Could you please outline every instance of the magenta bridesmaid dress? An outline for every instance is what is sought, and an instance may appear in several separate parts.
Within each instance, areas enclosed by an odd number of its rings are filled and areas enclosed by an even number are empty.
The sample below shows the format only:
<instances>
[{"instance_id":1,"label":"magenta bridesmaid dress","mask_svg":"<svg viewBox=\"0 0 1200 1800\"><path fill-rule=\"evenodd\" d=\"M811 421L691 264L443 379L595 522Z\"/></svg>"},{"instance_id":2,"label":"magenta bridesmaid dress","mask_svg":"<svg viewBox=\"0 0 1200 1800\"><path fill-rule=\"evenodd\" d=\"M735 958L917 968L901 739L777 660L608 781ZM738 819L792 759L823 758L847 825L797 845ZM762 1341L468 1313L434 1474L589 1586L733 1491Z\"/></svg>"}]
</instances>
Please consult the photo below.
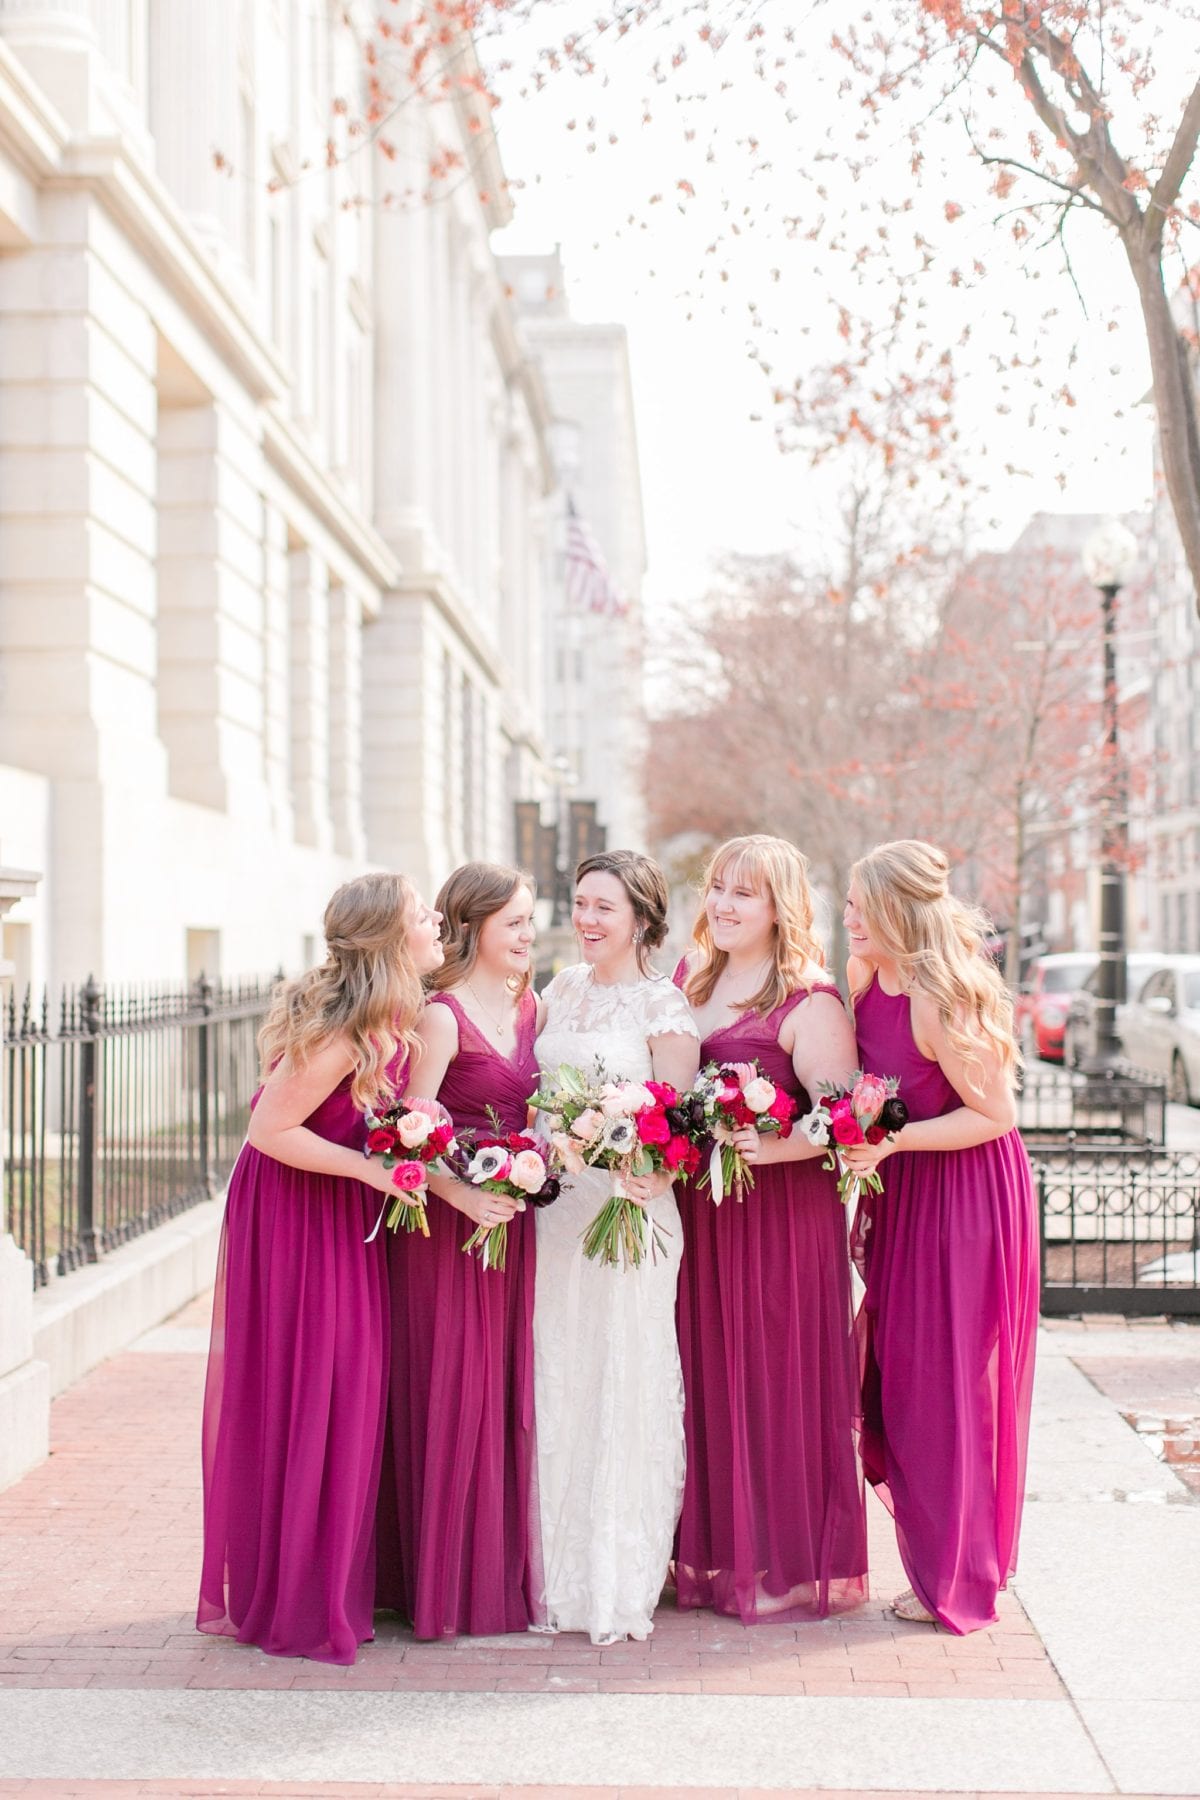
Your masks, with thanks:
<instances>
[{"instance_id":1,"label":"magenta bridesmaid dress","mask_svg":"<svg viewBox=\"0 0 1200 1800\"><path fill-rule=\"evenodd\" d=\"M269 1653L351 1665L359 1644L372 1638L376 1509L385 1422L389 1299L384 1246L365 1242L385 1197L358 1181L298 1170L246 1144L231 1176L219 1253L203 1419L204 1541L197 1629L254 1644ZM367 1131L346 1077L304 1123L329 1141L361 1150ZM400 1085L404 1066L399 1057L390 1071Z\"/></svg>"},{"instance_id":2,"label":"magenta bridesmaid dress","mask_svg":"<svg viewBox=\"0 0 1200 1800\"><path fill-rule=\"evenodd\" d=\"M488 1269L461 1248L475 1227L463 1213L432 1195L428 1207L430 1239L402 1232L389 1238L393 1373L379 1517L377 1605L399 1611L420 1639L526 1631L542 1586L532 1514L533 1424L532 1314L535 1268L534 1212L531 1208L509 1222L505 1270ZM487 1108L492 1106L506 1131L525 1131L528 1100L537 1087L535 997L528 991L521 1001L516 1046L511 1059L490 1044L451 994L436 994L429 1003L449 1006L457 1021L460 1046L437 1095L460 1130L491 1131Z\"/></svg>"},{"instance_id":3,"label":"magenta bridesmaid dress","mask_svg":"<svg viewBox=\"0 0 1200 1800\"><path fill-rule=\"evenodd\" d=\"M903 1564L919 1601L953 1633L966 1634L996 1621L996 1597L1015 1568L1024 1487L1039 1297L1037 1218L1031 1174L1022 1139L1017 1130L973 1148L944 1152L896 1152L882 1165L883 1195L863 1197L855 1233L863 1247L866 1288L860 1319L864 1347L863 1458L867 1476L893 1512ZM888 996L875 979L856 1004L856 1025L861 1065L870 1072L897 1077L912 1120L942 1116L963 1104L937 1063L923 1056L913 1039L907 995Z\"/></svg>"},{"instance_id":4,"label":"magenta bridesmaid dress","mask_svg":"<svg viewBox=\"0 0 1200 1800\"><path fill-rule=\"evenodd\" d=\"M844 1211L833 1174L808 1161L759 1167L741 1204L729 1195L716 1207L707 1188L677 1183L684 1242L677 1315L685 1387L686 1483L676 1543L676 1587L679 1607L710 1607L744 1622L824 1616L859 1605L867 1595L867 1549L864 1495L855 1442L859 1395ZM758 1060L767 1077L795 1097L803 1114L812 1104L797 1082L790 1058L776 1041L785 1016L808 997L799 991L765 1017L749 1012L703 1041L700 1062Z\"/></svg>"}]
</instances>

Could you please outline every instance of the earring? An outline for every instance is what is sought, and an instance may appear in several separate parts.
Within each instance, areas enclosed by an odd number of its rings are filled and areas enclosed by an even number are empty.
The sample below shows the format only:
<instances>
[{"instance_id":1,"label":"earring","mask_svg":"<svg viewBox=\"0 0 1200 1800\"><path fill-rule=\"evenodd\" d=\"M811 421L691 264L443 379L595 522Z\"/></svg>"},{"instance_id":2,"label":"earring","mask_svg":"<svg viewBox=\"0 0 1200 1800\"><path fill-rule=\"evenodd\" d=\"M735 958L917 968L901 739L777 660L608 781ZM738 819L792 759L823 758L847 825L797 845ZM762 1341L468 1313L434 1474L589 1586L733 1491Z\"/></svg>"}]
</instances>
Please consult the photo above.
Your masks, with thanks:
<instances>
[{"instance_id":1,"label":"earring","mask_svg":"<svg viewBox=\"0 0 1200 1800\"><path fill-rule=\"evenodd\" d=\"M634 944L640 944L643 938L644 933L642 927L638 926L635 930L634 935Z\"/></svg>"}]
</instances>

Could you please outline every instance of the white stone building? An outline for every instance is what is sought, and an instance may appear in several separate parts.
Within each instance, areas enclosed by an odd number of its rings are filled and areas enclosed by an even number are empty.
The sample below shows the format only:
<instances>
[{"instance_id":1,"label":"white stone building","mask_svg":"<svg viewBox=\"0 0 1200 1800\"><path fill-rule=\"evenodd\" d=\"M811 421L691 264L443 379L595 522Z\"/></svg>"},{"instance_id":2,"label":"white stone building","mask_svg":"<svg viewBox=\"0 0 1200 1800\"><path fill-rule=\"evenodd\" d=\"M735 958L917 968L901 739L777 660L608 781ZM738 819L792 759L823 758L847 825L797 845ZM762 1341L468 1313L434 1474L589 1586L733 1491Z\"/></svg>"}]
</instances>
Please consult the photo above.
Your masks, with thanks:
<instances>
[{"instance_id":1,"label":"white stone building","mask_svg":"<svg viewBox=\"0 0 1200 1800\"><path fill-rule=\"evenodd\" d=\"M647 558L627 332L621 323L583 323L570 316L564 270L557 251L545 255L503 256L500 263L543 384L552 418L560 488L555 502L546 669L546 725L551 753L569 773L568 795L594 800L610 846L644 847L646 837L642 774L646 749L641 592ZM601 552L622 613L586 612L563 602L561 577L568 501L573 501Z\"/></svg>"},{"instance_id":2,"label":"white stone building","mask_svg":"<svg viewBox=\"0 0 1200 1800\"><path fill-rule=\"evenodd\" d=\"M0 861L45 874L5 927L18 979L153 978L293 966L314 952L324 900L340 879L369 863L403 867L430 891L460 859L510 853L512 800L548 795L546 621L553 613L554 474L549 409L488 241L509 211L490 127L466 99L401 109L396 132L401 158L422 169L449 131L467 145L477 174L431 205L389 206L384 160L369 152L325 166L334 99L362 82L362 43L332 0L0 0Z\"/></svg>"}]
</instances>

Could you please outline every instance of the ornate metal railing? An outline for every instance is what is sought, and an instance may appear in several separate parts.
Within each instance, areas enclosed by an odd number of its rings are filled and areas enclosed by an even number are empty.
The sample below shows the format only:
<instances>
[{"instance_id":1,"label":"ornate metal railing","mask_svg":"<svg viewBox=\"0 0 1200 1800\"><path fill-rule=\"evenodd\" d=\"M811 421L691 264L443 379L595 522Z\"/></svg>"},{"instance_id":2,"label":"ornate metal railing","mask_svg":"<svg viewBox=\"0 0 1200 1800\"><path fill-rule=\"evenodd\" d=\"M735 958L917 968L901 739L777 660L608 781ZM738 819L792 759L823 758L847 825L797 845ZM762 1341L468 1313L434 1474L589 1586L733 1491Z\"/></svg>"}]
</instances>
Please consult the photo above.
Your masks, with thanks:
<instances>
[{"instance_id":1,"label":"ornate metal railing","mask_svg":"<svg viewBox=\"0 0 1200 1800\"><path fill-rule=\"evenodd\" d=\"M1035 1145L1061 1143L1068 1139L1104 1144L1147 1143L1162 1146L1165 1141L1167 1095L1163 1080L1128 1066L1101 1076L1089 1076L1043 1064L1033 1064L1024 1070L1018 1100L1018 1124L1032 1156Z\"/></svg>"},{"instance_id":2,"label":"ornate metal railing","mask_svg":"<svg viewBox=\"0 0 1200 1800\"><path fill-rule=\"evenodd\" d=\"M258 1069L256 1037L273 989L268 978L217 986L202 978L189 988L99 988L92 980L52 1001L47 993L10 995L3 1011L0 1111L4 1135L3 1222L32 1260L37 1286L90 1261L214 1193L230 1170L243 1140Z\"/></svg>"},{"instance_id":3,"label":"ornate metal railing","mask_svg":"<svg viewBox=\"0 0 1200 1800\"><path fill-rule=\"evenodd\" d=\"M1200 1315L1200 1151L1168 1151L1156 1146L1113 1146L1102 1148L1080 1144L1034 1153L1041 1231L1042 1312L1059 1315L1084 1311L1154 1314Z\"/></svg>"}]
</instances>

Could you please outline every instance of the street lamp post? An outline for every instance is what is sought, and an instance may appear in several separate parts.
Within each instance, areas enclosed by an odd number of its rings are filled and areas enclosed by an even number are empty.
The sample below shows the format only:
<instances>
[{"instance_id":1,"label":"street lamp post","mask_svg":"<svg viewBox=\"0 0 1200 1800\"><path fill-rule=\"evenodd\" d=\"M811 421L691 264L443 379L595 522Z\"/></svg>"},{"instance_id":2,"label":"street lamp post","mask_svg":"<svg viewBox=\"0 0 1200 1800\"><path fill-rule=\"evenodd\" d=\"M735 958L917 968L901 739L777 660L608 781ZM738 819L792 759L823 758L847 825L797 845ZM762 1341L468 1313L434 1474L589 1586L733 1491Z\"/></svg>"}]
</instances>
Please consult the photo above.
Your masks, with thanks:
<instances>
[{"instance_id":1,"label":"street lamp post","mask_svg":"<svg viewBox=\"0 0 1200 1800\"><path fill-rule=\"evenodd\" d=\"M1093 1051L1084 1066L1086 1074L1107 1075L1120 1060L1121 1044L1116 1028L1117 1007L1125 1000L1126 978L1125 888L1128 857L1127 797L1118 757L1118 702L1115 641L1117 596L1130 577L1137 561L1137 543L1132 533L1115 519L1098 526L1083 545L1082 560L1087 578L1097 587L1102 598L1104 777L1101 799L1101 876L1099 950Z\"/></svg>"}]
</instances>

